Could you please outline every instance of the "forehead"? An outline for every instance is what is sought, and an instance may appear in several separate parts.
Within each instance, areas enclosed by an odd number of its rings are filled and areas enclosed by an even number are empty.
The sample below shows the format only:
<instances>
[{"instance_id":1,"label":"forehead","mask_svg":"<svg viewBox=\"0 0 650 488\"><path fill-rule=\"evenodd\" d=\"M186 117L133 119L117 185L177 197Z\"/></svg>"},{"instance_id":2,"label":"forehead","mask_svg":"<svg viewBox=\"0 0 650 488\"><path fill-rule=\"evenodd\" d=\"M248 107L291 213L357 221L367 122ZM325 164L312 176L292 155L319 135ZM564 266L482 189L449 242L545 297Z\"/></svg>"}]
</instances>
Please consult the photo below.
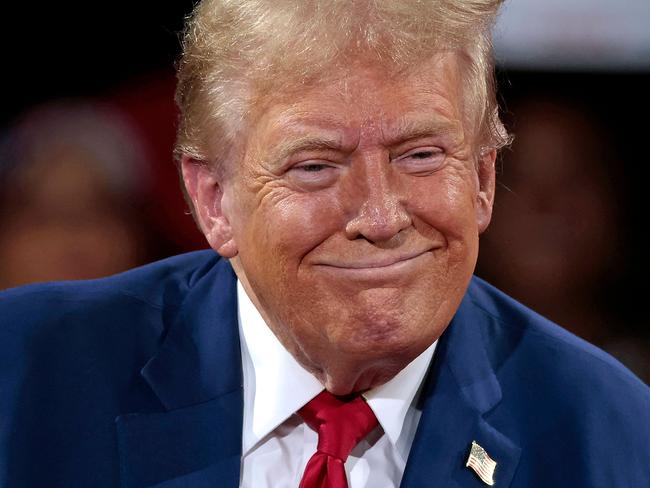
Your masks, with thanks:
<instances>
[{"instance_id":1,"label":"forehead","mask_svg":"<svg viewBox=\"0 0 650 488\"><path fill-rule=\"evenodd\" d=\"M362 138L365 132L380 133L389 138L397 132L449 132L462 130L463 100L458 56L452 53L438 55L416 68L394 72L377 65L351 64L338 77L330 76L312 87L275 94L259 104L253 134L258 143L274 145L284 140L316 132L329 135L342 142Z\"/></svg>"}]
</instances>

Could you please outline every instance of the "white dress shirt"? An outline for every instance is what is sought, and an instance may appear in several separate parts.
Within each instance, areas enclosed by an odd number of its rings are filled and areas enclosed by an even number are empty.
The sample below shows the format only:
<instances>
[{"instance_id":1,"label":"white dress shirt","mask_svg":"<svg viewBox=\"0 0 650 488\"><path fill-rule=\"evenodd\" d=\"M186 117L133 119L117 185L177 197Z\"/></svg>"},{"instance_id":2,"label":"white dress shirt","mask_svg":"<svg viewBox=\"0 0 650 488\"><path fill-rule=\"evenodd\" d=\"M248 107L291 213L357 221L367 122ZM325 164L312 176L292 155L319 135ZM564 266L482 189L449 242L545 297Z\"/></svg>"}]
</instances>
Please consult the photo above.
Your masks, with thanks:
<instances>
[{"instance_id":1,"label":"white dress shirt","mask_svg":"<svg viewBox=\"0 0 650 488\"><path fill-rule=\"evenodd\" d=\"M318 437L295 412L324 389L321 383L291 356L272 333L238 280L239 328L243 367L244 395L242 462L240 488L297 488L309 459L316 451ZM420 387L433 355L436 343L434 343L390 381L363 394L368 404L378 419L379 426L357 445L346 461L345 466L350 488L399 487L421 412L415 406Z\"/></svg>"}]
</instances>

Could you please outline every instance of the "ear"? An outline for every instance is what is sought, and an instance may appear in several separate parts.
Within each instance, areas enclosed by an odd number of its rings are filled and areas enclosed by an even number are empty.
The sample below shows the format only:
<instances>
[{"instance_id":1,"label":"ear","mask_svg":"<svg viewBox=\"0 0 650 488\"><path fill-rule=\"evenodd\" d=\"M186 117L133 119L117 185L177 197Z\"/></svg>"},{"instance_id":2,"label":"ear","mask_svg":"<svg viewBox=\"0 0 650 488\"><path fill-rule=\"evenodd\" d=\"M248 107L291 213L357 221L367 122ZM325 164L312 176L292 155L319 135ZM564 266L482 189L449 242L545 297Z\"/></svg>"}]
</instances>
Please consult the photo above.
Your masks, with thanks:
<instances>
[{"instance_id":1,"label":"ear","mask_svg":"<svg viewBox=\"0 0 650 488\"><path fill-rule=\"evenodd\" d=\"M238 252L229 220L223 211L223 201L224 195L222 183L218 178L215 170L207 166L204 162L196 160L187 155L183 155L181 159L181 170L186 190L194 208L195 218L201 230L212 248L224 258L231 258L236 256Z\"/></svg>"},{"instance_id":2,"label":"ear","mask_svg":"<svg viewBox=\"0 0 650 488\"><path fill-rule=\"evenodd\" d=\"M484 232L487 228L491 219L494 200L495 188L495 164L497 153L496 148L479 155L478 166L477 164L478 187L476 212L477 224L479 233Z\"/></svg>"}]
</instances>

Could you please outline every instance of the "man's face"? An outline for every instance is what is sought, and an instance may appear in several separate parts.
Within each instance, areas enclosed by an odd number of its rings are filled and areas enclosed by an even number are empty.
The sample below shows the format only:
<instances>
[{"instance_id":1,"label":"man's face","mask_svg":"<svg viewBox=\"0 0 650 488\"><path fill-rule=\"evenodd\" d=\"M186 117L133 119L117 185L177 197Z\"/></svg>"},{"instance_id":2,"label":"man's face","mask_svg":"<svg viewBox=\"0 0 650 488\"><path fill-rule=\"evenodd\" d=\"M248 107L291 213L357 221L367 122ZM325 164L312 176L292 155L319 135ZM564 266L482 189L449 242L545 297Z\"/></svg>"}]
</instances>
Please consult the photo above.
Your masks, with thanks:
<instances>
[{"instance_id":1,"label":"man's face","mask_svg":"<svg viewBox=\"0 0 650 488\"><path fill-rule=\"evenodd\" d=\"M242 162L223 183L222 212L230 226L237 255L232 261L239 276L277 337L302 364L312 371L335 393L368 388L389 379L441 335L455 312L475 266L479 234L488 223L491 210L494 153L484 158L489 169L477 172L478 157L463 112L461 81L455 55L442 56L413 74L389 77L378 67L359 68L340 82L319 86L289 100L274 100L263 112L249 132Z\"/></svg>"}]
</instances>

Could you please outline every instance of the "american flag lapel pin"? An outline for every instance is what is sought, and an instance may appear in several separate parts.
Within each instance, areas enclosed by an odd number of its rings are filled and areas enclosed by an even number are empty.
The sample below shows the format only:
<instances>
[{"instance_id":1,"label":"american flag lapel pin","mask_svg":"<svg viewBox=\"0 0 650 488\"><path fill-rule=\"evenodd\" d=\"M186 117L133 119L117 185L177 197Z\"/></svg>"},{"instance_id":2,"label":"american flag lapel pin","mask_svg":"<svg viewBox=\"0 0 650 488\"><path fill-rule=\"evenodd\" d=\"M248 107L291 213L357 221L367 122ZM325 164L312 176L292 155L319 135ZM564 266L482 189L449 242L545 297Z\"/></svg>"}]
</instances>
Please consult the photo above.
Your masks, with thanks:
<instances>
[{"instance_id":1,"label":"american flag lapel pin","mask_svg":"<svg viewBox=\"0 0 650 488\"><path fill-rule=\"evenodd\" d=\"M494 472L497 464L476 441L472 441L470 453L465 466L471 468L485 484L492 486L495 484L494 477Z\"/></svg>"}]
</instances>

